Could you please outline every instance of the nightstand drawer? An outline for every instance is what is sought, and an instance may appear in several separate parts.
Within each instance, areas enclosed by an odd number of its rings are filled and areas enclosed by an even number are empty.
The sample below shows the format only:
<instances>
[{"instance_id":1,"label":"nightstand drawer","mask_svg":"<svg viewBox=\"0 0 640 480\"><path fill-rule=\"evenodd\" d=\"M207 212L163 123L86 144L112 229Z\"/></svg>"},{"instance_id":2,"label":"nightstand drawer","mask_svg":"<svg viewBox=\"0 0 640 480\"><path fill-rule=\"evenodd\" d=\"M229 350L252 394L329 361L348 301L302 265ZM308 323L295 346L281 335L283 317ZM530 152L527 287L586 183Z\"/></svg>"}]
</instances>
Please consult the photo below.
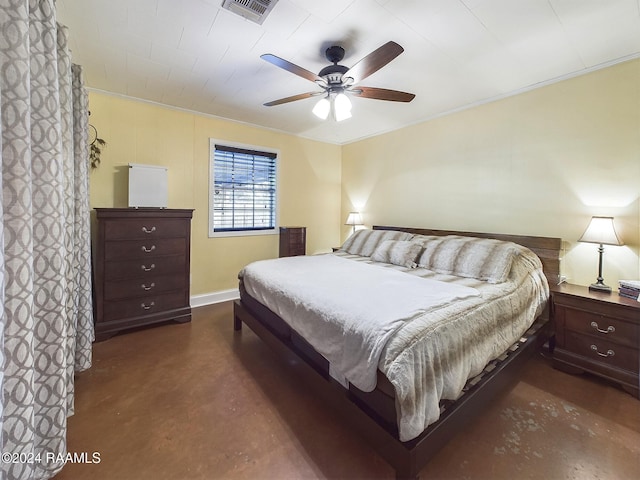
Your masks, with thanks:
<instances>
[{"instance_id":1,"label":"nightstand drawer","mask_svg":"<svg viewBox=\"0 0 640 480\"><path fill-rule=\"evenodd\" d=\"M628 321L632 323L638 324L639 320L639 316L640 302L621 297L614 293L610 294L600 294L597 298L595 293L590 292L584 287L586 291L585 295L595 295L590 297L581 297L557 292L553 293L553 300L555 305L584 312L587 314L602 315L609 317ZM575 285L570 287L577 288Z\"/></svg>"},{"instance_id":2,"label":"nightstand drawer","mask_svg":"<svg viewBox=\"0 0 640 480\"><path fill-rule=\"evenodd\" d=\"M568 350L593 362L598 362L632 372L638 373L638 364L639 358L638 349L631 348L601 339L597 339L590 336L580 334L573 332L567 332L565 339L565 348Z\"/></svg>"},{"instance_id":3,"label":"nightstand drawer","mask_svg":"<svg viewBox=\"0 0 640 480\"><path fill-rule=\"evenodd\" d=\"M571 331L595 336L594 340L601 339L606 341L627 346L638 349L638 325L636 325L609 317L585 312L567 308L564 313L565 317L565 328Z\"/></svg>"}]
</instances>

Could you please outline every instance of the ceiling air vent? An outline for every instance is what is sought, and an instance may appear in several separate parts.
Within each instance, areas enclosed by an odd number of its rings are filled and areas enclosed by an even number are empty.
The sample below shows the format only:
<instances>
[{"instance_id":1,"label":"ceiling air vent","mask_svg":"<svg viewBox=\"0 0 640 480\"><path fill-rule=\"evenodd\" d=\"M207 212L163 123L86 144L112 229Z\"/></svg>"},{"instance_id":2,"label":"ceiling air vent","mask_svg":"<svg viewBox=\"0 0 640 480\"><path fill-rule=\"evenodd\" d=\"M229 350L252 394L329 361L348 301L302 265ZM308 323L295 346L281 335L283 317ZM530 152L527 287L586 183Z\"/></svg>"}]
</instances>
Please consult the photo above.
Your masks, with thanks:
<instances>
[{"instance_id":1,"label":"ceiling air vent","mask_svg":"<svg viewBox=\"0 0 640 480\"><path fill-rule=\"evenodd\" d=\"M230 11L258 24L262 24L267 16L272 10L278 0L224 0L223 3L222 8Z\"/></svg>"}]
</instances>

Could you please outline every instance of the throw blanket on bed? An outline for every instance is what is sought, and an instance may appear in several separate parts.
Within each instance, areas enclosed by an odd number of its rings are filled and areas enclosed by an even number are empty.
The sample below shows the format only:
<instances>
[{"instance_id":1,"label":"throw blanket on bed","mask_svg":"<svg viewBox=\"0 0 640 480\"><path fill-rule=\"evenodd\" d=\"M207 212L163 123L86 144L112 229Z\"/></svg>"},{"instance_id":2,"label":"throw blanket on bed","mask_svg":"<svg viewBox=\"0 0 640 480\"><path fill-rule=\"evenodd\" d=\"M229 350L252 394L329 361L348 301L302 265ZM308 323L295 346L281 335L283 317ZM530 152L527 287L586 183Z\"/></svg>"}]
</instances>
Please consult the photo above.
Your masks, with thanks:
<instances>
[{"instance_id":1,"label":"throw blanket on bed","mask_svg":"<svg viewBox=\"0 0 640 480\"><path fill-rule=\"evenodd\" d=\"M375 388L380 356L389 338L405 324L434 311L456 300L479 296L478 290L466 286L422 278L382 267L355 262L331 255L292 257L261 261L250 264L240 274L248 293L283 319L329 361L332 370L338 372L359 389L369 392Z\"/></svg>"},{"instance_id":2,"label":"throw blanket on bed","mask_svg":"<svg viewBox=\"0 0 640 480\"><path fill-rule=\"evenodd\" d=\"M469 286L478 290L481 295L450 304L407 323L390 338L382 353L379 368L394 386L400 440L407 441L417 437L429 425L438 420L441 400L454 400L459 397L467 380L480 373L490 360L497 358L522 336L542 310L548 298L549 291L539 258L527 248L515 245L516 255L506 282L495 284L473 278L442 274L423 268L409 268L391 265L385 267L402 271L406 274ZM371 263L371 258L337 252L343 257L359 263Z\"/></svg>"}]
</instances>

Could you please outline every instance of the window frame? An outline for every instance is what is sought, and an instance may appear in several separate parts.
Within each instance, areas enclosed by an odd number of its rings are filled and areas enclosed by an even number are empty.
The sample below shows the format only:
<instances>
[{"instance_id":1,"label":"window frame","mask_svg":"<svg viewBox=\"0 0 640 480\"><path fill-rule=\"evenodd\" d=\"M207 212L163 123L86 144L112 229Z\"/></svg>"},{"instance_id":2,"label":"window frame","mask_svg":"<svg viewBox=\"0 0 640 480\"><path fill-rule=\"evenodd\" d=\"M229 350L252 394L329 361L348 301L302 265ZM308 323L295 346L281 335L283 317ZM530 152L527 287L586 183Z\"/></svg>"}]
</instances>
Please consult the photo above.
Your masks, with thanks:
<instances>
[{"instance_id":1,"label":"window frame","mask_svg":"<svg viewBox=\"0 0 640 480\"><path fill-rule=\"evenodd\" d=\"M209 212L208 219L208 238L249 236L270 235L279 234L279 163L280 151L276 149L252 145L232 142L211 138L209 140L209 184L208 207ZM214 217L215 207L214 196L215 174L215 149L216 144L227 147L266 153L275 155L275 194L274 228L254 230L254 229L226 231L215 231Z\"/></svg>"}]
</instances>

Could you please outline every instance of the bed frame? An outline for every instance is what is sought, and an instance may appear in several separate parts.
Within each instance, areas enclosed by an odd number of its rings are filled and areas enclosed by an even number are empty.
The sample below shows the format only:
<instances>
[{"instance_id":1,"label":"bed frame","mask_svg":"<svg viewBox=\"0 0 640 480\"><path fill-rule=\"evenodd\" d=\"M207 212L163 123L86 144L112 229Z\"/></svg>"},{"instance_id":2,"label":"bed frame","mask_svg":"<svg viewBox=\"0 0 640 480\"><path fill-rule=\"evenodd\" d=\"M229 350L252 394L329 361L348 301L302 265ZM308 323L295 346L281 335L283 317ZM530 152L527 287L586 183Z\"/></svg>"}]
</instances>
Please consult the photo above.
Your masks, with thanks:
<instances>
[{"instance_id":1,"label":"bed frame","mask_svg":"<svg viewBox=\"0 0 640 480\"><path fill-rule=\"evenodd\" d=\"M234 330L240 331L244 322L264 341L284 356L294 355L314 369L324 381L320 387L331 398L333 406L339 410L342 415L362 436L395 470L397 479L417 479L420 471L428 462L452 437L465 428L469 421L483 412L497 395L506 391L517 382L520 369L524 364L551 336L551 327L547 308L522 340L518 342L489 369L468 382L462 396L454 402L443 402L440 420L429 426L419 437L407 442L400 442L395 421L395 406L392 398L375 389L370 395L351 387L346 389L329 375L327 362L301 338L287 328L285 323L272 312L246 294L241 283L241 299L234 302ZM559 276L561 242L559 238L437 230L406 227L374 226L374 230L394 230L425 235L459 235L512 241L530 249L542 259L544 272L550 285L557 283Z\"/></svg>"}]
</instances>

